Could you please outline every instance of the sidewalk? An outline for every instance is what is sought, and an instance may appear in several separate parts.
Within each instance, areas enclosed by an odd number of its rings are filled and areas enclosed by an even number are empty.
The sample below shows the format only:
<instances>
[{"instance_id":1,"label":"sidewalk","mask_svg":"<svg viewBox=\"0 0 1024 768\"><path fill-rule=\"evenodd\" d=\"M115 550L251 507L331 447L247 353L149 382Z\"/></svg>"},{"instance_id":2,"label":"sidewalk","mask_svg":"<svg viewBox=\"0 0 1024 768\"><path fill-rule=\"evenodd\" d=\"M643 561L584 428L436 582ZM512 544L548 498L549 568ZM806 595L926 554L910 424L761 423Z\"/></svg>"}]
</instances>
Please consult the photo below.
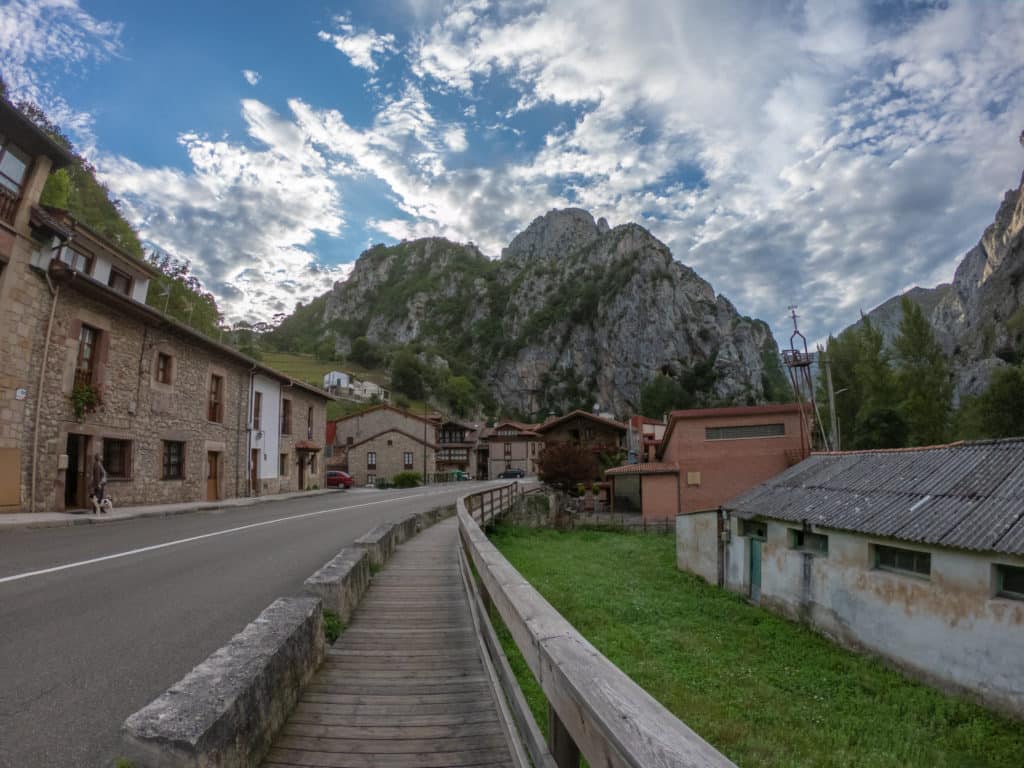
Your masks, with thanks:
<instances>
[{"instance_id":1,"label":"sidewalk","mask_svg":"<svg viewBox=\"0 0 1024 768\"><path fill-rule=\"evenodd\" d=\"M0 514L0 530L14 528L42 528L111 523L143 517L164 517L194 512L240 507L275 501L280 501L297 498L339 493L338 489L328 489L292 492L272 495L236 498L213 501L196 501L179 503L115 508L112 513L98 515L49 512L43 513L22 513Z\"/></svg>"}]
</instances>

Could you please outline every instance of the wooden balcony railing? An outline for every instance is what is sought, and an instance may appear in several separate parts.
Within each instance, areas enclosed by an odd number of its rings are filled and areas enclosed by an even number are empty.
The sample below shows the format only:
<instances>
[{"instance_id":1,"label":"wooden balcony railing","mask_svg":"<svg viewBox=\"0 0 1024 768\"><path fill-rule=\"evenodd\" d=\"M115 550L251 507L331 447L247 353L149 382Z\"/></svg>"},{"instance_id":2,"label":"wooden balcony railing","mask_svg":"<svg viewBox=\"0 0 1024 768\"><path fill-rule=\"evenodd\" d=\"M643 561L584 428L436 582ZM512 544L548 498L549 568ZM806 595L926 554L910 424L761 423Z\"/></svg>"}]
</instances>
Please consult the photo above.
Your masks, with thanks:
<instances>
[{"instance_id":1,"label":"wooden balcony railing","mask_svg":"<svg viewBox=\"0 0 1024 768\"><path fill-rule=\"evenodd\" d=\"M0 220L13 226L18 207L19 197L9 190L0 185Z\"/></svg>"}]
</instances>

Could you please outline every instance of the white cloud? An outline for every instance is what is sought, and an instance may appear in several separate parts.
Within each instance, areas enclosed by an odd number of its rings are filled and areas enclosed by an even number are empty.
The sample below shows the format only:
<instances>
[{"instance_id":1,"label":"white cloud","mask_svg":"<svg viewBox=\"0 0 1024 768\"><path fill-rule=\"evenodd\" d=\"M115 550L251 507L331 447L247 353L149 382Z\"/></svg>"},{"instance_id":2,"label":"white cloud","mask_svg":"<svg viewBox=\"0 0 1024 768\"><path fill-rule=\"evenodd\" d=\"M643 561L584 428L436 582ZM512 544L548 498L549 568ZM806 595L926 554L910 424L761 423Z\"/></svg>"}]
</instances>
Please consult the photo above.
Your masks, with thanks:
<instances>
[{"instance_id":1,"label":"white cloud","mask_svg":"<svg viewBox=\"0 0 1024 768\"><path fill-rule=\"evenodd\" d=\"M10 90L10 97L16 100L25 99L36 103L57 123L72 134L86 154L91 154L93 141L91 116L74 108L46 82L40 73L40 69L57 67L80 70L90 63L116 56L120 50L122 25L99 20L80 8L76 0L11 0L0 7L0 70Z\"/></svg>"},{"instance_id":2,"label":"white cloud","mask_svg":"<svg viewBox=\"0 0 1024 768\"><path fill-rule=\"evenodd\" d=\"M283 118L258 101L243 101L242 116L256 148L224 140L216 141L190 132L179 138L192 166L188 173L172 168L148 168L118 156L100 158L101 177L121 199L126 213L137 227L142 237L177 255L192 259L196 274L218 298L222 310L232 319L265 319L278 311L291 311L296 301L307 301L329 289L333 282L346 276L352 267L324 267L310 248L317 231L337 236L344 223L339 196L327 161L311 147L293 121Z\"/></svg>"},{"instance_id":3,"label":"white cloud","mask_svg":"<svg viewBox=\"0 0 1024 768\"><path fill-rule=\"evenodd\" d=\"M357 33L346 15L335 18L338 33L333 34L322 30L318 33L319 40L332 43L336 49L346 55L354 66L372 73L379 69L374 55L384 55L396 52L395 37L392 33L379 34L373 29Z\"/></svg>"},{"instance_id":4,"label":"white cloud","mask_svg":"<svg viewBox=\"0 0 1024 768\"><path fill-rule=\"evenodd\" d=\"M261 76L259 72L248 69L243 69L242 74L245 80L252 86L256 86L261 80Z\"/></svg>"}]
</instances>

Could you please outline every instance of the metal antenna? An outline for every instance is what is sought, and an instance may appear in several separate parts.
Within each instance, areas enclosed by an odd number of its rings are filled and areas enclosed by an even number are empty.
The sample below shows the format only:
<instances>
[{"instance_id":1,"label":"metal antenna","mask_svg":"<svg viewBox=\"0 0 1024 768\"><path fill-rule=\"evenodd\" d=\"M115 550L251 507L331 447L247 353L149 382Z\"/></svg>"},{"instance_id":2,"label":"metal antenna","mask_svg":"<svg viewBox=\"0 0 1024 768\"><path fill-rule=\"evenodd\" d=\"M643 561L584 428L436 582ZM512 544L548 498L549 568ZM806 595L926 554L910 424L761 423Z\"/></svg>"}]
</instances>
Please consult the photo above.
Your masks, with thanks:
<instances>
[{"instance_id":1,"label":"metal antenna","mask_svg":"<svg viewBox=\"0 0 1024 768\"><path fill-rule=\"evenodd\" d=\"M822 441L826 450L831 450L829 438L824 429L815 399L814 385L811 370L814 357L808 350L806 337L800 332L798 324L797 306L792 304L788 308L791 314L794 329L790 339L790 348L783 351L783 362L789 372L790 380L796 400L801 406L802 417L801 422L802 454L804 459L810 453L815 418L820 428Z\"/></svg>"}]
</instances>

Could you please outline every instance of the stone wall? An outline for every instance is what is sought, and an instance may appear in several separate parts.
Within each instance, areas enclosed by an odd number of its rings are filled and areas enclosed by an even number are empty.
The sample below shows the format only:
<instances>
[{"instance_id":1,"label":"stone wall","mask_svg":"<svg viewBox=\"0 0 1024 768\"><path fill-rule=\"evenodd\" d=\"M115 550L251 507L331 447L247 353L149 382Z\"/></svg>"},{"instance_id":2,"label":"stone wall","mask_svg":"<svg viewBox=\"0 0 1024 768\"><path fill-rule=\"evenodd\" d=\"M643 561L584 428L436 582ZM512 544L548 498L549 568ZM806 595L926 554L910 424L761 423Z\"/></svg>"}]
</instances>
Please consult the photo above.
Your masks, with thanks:
<instances>
[{"instance_id":1,"label":"stone wall","mask_svg":"<svg viewBox=\"0 0 1024 768\"><path fill-rule=\"evenodd\" d=\"M287 472L279 477L279 488L281 492L299 490L300 458L304 457L303 478L303 490L325 487L325 454L326 407L324 400L298 387L282 387L282 398L291 401L291 433L281 435L279 451L285 458ZM295 447L297 443L313 443L321 450L308 452L298 452ZM310 429L308 416L309 408L313 409L312 426Z\"/></svg>"},{"instance_id":2,"label":"stone wall","mask_svg":"<svg viewBox=\"0 0 1024 768\"><path fill-rule=\"evenodd\" d=\"M436 425L425 424L424 420L413 414L388 406L382 406L337 421L335 444L344 446L348 442L356 443L390 429L397 429L412 435L424 436L428 443L437 443Z\"/></svg>"},{"instance_id":3,"label":"stone wall","mask_svg":"<svg viewBox=\"0 0 1024 768\"><path fill-rule=\"evenodd\" d=\"M369 483L369 478L390 480L397 474L404 471L415 471L424 476L424 471L428 474L435 473L435 450L431 447L426 448L426 466L424 467L424 444L398 431L390 431L373 439L351 447L348 453L349 474L354 478L356 485L365 485ZM413 461L411 470L404 469L403 452L411 452ZM376 452L376 470L367 467L368 452Z\"/></svg>"},{"instance_id":4,"label":"stone wall","mask_svg":"<svg viewBox=\"0 0 1024 768\"><path fill-rule=\"evenodd\" d=\"M127 477L111 477L106 488L116 505L155 504L247 495L247 462L238 460L246 451L249 369L194 341L178 336L172 327L157 328L144 324L123 311L80 295L70 287L60 290L42 396L37 502L46 510L64 510L67 471L60 468L61 457L67 454L68 435L85 435L88 458L103 450L103 439L131 441ZM80 419L75 414L70 400L78 351L78 334L83 322L100 330L95 381L103 402ZM162 479L165 441L184 442L184 478ZM213 374L224 376L222 422L208 421L209 381ZM156 356L161 351L172 356L173 379L168 386L155 381ZM216 461L217 486L208 483L210 453ZM90 483L88 469L81 480ZM35 418L30 410L25 421Z\"/></svg>"}]
</instances>

